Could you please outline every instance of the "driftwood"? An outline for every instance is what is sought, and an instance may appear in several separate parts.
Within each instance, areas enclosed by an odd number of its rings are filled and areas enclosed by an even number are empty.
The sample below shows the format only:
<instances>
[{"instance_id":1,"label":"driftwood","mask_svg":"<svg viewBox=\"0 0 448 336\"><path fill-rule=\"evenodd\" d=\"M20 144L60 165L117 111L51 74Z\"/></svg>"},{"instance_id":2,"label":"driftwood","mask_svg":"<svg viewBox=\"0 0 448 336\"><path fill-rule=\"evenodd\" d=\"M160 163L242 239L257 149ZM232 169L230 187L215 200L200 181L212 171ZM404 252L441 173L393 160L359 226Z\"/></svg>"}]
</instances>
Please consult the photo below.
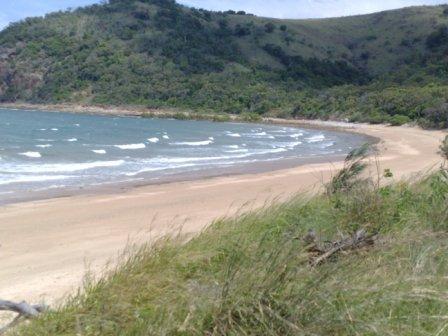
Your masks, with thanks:
<instances>
[{"instance_id":1,"label":"driftwood","mask_svg":"<svg viewBox=\"0 0 448 336\"><path fill-rule=\"evenodd\" d=\"M0 335L4 334L5 332L14 327L24 320L25 320L37 317L41 313L48 309L45 305L31 305L25 302L16 303L10 301L0 300L0 311L7 311L17 313L17 315L11 322L4 326L0 328Z\"/></svg>"},{"instance_id":2,"label":"driftwood","mask_svg":"<svg viewBox=\"0 0 448 336\"><path fill-rule=\"evenodd\" d=\"M317 266L325 262L340 252L359 249L374 245L377 235L375 234L368 235L365 230L362 229L357 231L350 237L346 237L334 242L318 243L317 236L314 230L310 230L304 238L304 242L308 244L307 251L311 254L310 263L313 267Z\"/></svg>"}]
</instances>

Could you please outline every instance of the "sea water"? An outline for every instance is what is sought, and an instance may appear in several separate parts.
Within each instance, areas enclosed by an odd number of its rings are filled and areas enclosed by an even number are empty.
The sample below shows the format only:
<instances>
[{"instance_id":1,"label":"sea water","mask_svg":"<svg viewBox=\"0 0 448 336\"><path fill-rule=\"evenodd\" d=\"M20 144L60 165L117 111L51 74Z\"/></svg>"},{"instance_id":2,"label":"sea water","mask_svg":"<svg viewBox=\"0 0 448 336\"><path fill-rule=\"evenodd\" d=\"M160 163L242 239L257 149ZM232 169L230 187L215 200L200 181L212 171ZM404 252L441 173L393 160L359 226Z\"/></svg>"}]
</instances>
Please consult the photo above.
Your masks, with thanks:
<instances>
[{"instance_id":1,"label":"sea water","mask_svg":"<svg viewBox=\"0 0 448 336\"><path fill-rule=\"evenodd\" d=\"M165 181L172 177L188 176L195 172L201 176L212 176L219 172L224 173L235 167L245 168L253 165L290 159L306 162L311 158L324 158L344 154L367 141L364 137L352 134L319 130L301 129L293 127L235 123L216 123L204 121L186 121L124 117L2 109L0 113L0 202L35 197L51 192L53 196L62 195L69 190L89 189L97 186Z\"/></svg>"}]
</instances>

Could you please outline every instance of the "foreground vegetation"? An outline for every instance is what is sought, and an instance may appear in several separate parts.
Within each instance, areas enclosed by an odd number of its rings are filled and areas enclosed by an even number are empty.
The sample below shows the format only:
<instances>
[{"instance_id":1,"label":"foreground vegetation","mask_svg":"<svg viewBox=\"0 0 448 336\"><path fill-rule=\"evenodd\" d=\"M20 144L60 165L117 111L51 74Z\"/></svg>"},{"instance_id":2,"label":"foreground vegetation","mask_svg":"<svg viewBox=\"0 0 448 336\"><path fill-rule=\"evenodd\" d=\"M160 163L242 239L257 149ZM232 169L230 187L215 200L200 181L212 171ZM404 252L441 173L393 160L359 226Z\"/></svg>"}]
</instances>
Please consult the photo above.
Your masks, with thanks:
<instances>
[{"instance_id":1,"label":"foreground vegetation","mask_svg":"<svg viewBox=\"0 0 448 336\"><path fill-rule=\"evenodd\" d=\"M243 113L292 117L339 119L374 122L390 122L396 126L413 120L427 127L448 127L448 103L447 90L448 6L416 7L361 16L320 20L282 20L261 18L242 12L215 12L184 7L171 0L110 0L98 5L48 15L44 18L31 18L14 24L0 32L0 102L67 103L98 105L137 105L153 108L172 107L190 109L198 112Z\"/></svg>"},{"instance_id":2,"label":"foreground vegetation","mask_svg":"<svg viewBox=\"0 0 448 336\"><path fill-rule=\"evenodd\" d=\"M366 147L354 152L342 173L338 174L327 188L327 193L319 196L298 196L286 203L235 218L219 220L199 236L184 244L174 239L166 240L150 247L143 247L114 272L96 283L87 281L84 293L73 297L61 310L50 312L17 331L17 335L273 335L443 335L448 332L446 289L448 266L448 172L444 169L417 182L398 182L387 185L358 177L363 167L362 159L366 154ZM305 238L312 229L320 241L333 241L361 230L378 237L373 246L333 255L316 266L312 266L309 244ZM393 172L387 171L386 178L391 178Z\"/></svg>"}]
</instances>

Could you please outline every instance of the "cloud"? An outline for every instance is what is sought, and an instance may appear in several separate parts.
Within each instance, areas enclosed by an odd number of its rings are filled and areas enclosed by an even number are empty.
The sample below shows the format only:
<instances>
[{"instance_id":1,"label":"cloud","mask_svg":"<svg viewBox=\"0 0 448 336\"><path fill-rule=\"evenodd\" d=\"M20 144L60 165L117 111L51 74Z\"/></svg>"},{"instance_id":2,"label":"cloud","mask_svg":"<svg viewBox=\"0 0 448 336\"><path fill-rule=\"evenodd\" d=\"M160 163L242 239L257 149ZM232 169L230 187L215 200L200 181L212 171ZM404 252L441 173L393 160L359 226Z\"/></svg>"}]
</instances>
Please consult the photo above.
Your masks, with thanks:
<instances>
[{"instance_id":1,"label":"cloud","mask_svg":"<svg viewBox=\"0 0 448 336\"><path fill-rule=\"evenodd\" d=\"M179 0L180 3L190 6L215 10L225 10L229 9L242 10L258 15L262 16L284 18L317 18L343 16L359 14L365 14L380 11L418 5L433 5L446 3L446 0L366 0L362 1L344 0L229 0L225 1L219 0Z\"/></svg>"},{"instance_id":2,"label":"cloud","mask_svg":"<svg viewBox=\"0 0 448 336\"><path fill-rule=\"evenodd\" d=\"M0 29L5 28L9 23L21 20L27 18L27 17L42 16L50 12L61 10L65 10L71 7L73 8L87 5L99 2L98 0L22 0L0 0L1 13L0 14Z\"/></svg>"}]
</instances>

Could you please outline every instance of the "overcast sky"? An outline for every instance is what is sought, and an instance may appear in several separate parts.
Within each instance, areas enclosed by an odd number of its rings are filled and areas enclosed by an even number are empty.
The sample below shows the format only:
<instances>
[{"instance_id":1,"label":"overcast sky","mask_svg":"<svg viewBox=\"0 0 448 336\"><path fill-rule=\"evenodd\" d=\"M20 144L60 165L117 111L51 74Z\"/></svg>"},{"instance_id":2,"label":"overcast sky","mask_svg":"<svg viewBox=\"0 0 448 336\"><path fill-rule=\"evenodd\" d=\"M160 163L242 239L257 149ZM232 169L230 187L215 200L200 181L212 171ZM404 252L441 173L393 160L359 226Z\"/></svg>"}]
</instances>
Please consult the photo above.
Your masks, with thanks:
<instances>
[{"instance_id":1,"label":"overcast sky","mask_svg":"<svg viewBox=\"0 0 448 336\"><path fill-rule=\"evenodd\" d=\"M369 13L384 10L416 5L431 5L447 3L448 0L180 0L177 2L196 7L214 10L225 10L230 9L243 10L257 15L282 18L312 18L342 16ZM71 7L77 7L99 2L98 0L0 0L0 29L6 26L8 23L22 19L29 16L39 16L52 11L64 9Z\"/></svg>"}]
</instances>

